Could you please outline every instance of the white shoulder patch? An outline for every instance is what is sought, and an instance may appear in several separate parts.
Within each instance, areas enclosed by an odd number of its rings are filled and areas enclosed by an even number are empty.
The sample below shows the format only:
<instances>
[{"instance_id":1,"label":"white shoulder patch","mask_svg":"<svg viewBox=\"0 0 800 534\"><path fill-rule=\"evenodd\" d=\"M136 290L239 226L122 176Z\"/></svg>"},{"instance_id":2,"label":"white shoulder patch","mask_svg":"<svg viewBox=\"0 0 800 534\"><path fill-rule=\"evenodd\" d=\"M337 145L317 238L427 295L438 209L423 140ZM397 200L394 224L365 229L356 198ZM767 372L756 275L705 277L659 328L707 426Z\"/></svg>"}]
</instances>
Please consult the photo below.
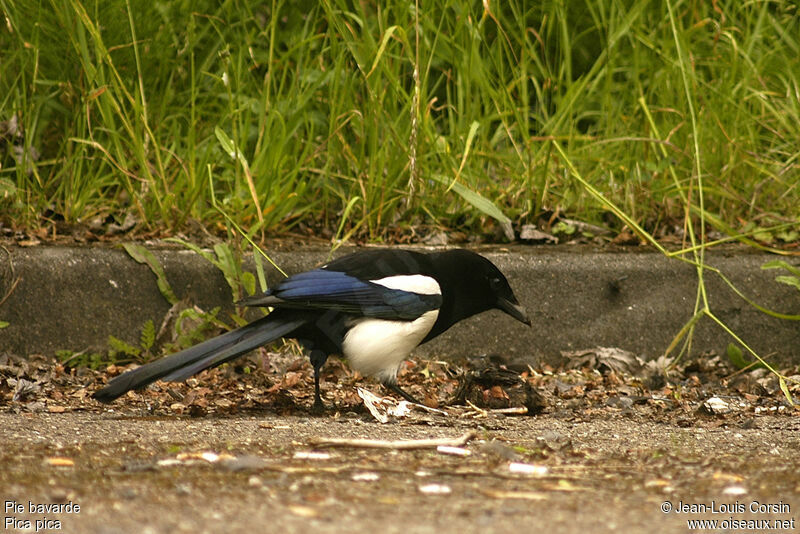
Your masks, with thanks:
<instances>
[{"instance_id":1,"label":"white shoulder patch","mask_svg":"<svg viewBox=\"0 0 800 534\"><path fill-rule=\"evenodd\" d=\"M434 278L427 276L426 275L396 275L370 281L374 283L381 285L390 289L395 289L419 294L434 295L441 295L441 289L438 283Z\"/></svg>"}]
</instances>

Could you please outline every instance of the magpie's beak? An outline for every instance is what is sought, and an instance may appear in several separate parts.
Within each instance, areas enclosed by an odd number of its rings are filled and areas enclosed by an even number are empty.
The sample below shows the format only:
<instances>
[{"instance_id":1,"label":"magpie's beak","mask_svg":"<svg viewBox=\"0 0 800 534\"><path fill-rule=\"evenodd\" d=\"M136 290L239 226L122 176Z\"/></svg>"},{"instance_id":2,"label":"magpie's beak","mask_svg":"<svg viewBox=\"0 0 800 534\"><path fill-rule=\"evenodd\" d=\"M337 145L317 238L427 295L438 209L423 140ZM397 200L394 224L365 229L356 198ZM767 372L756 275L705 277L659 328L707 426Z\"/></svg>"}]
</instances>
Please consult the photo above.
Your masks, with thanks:
<instances>
[{"instance_id":1,"label":"magpie's beak","mask_svg":"<svg viewBox=\"0 0 800 534\"><path fill-rule=\"evenodd\" d=\"M517 302L500 297L497 302L497 308L503 311L512 317L525 324L531 327L531 322L527 315L525 308Z\"/></svg>"}]
</instances>

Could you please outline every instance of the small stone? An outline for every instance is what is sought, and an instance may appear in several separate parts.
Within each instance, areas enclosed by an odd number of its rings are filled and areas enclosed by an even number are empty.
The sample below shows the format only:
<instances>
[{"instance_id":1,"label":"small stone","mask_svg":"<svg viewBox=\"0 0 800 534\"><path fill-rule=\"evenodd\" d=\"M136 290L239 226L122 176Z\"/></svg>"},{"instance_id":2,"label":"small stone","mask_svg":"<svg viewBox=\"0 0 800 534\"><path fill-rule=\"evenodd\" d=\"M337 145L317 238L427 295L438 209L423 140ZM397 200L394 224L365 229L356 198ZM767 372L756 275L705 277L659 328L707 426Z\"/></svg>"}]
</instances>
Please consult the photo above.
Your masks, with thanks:
<instances>
[{"instance_id":1,"label":"small stone","mask_svg":"<svg viewBox=\"0 0 800 534\"><path fill-rule=\"evenodd\" d=\"M716 396L714 396L705 401L702 406L705 411L710 414L715 415L722 415L731 412L731 408L729 404L720 398Z\"/></svg>"},{"instance_id":2,"label":"small stone","mask_svg":"<svg viewBox=\"0 0 800 534\"><path fill-rule=\"evenodd\" d=\"M722 493L725 495L729 495L736 496L743 495L747 494L747 490L744 487L736 485L738 486L730 486L725 488Z\"/></svg>"},{"instance_id":3,"label":"small stone","mask_svg":"<svg viewBox=\"0 0 800 534\"><path fill-rule=\"evenodd\" d=\"M425 494L432 495L443 495L452 493L452 489L449 486L441 484L428 484L419 487L419 491Z\"/></svg>"}]
</instances>

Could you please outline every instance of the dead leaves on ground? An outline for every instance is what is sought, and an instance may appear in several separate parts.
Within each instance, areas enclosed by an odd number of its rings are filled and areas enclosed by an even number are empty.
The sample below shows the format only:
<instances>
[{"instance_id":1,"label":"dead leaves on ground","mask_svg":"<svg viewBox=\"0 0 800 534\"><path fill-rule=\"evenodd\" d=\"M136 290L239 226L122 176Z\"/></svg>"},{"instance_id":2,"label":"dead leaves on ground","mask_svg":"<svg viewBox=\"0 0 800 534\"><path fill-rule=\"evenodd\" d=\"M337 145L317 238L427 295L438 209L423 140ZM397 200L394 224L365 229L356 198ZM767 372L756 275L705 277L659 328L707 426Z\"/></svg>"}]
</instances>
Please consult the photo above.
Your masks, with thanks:
<instances>
[{"instance_id":1,"label":"dead leaves on ground","mask_svg":"<svg viewBox=\"0 0 800 534\"><path fill-rule=\"evenodd\" d=\"M522 414L552 413L558 417L578 420L593 417L641 417L672 421L681 426L718 423L765 414L800 414L800 410L786 402L777 378L763 369L741 372L719 355L703 354L668 372L663 369L663 362L644 362L635 355L616 349L596 349L565 353L564 366L504 364L499 358L477 358L459 365L425 360L407 362L400 371L399 382L413 395L423 399L430 408L450 407L450 413L463 417L512 416ZM209 414L263 409L283 413L306 413L313 402L313 372L307 358L291 351L269 352L262 350L228 365L201 374L182 383L158 383L142 391L131 392L112 405L114 410L201 417ZM103 371L68 367L41 356L26 360L4 353L0 357L0 405L14 411L61 413L74 410L96 410L104 408L90 398L93 391L128 367L112 366ZM350 371L343 362L332 357L323 370L322 394L331 414L348 410L368 414L356 386L360 384L379 392L380 387ZM800 384L790 379L788 383L791 394L800 395ZM798 369L788 369L786 374L800 380ZM465 406L461 411L452 409L452 405Z\"/></svg>"}]
</instances>

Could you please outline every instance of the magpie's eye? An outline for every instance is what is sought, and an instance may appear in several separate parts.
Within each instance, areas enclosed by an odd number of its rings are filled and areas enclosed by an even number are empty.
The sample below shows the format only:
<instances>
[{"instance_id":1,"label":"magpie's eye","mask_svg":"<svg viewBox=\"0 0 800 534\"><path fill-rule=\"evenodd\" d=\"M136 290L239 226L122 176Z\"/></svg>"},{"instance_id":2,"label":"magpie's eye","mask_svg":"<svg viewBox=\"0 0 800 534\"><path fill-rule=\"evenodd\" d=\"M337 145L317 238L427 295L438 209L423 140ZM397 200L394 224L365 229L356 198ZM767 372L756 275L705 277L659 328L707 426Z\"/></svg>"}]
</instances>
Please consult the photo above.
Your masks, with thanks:
<instances>
[{"instance_id":1,"label":"magpie's eye","mask_svg":"<svg viewBox=\"0 0 800 534\"><path fill-rule=\"evenodd\" d=\"M489 285L492 290L495 291L501 288L502 284L501 279L497 277L493 277L489 279Z\"/></svg>"}]
</instances>

